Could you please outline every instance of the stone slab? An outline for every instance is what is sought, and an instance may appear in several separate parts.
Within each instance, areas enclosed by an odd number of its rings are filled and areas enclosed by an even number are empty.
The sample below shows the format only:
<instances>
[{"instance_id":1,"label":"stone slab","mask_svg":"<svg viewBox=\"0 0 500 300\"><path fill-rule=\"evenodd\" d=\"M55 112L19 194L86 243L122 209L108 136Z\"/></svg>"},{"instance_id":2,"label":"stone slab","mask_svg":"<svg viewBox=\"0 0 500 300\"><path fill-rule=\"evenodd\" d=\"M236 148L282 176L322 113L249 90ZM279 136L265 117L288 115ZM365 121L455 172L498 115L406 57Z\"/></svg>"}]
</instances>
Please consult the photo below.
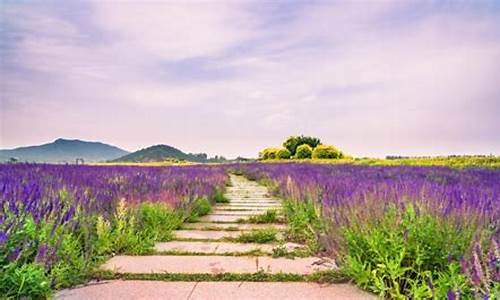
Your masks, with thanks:
<instances>
[{"instance_id":1,"label":"stone slab","mask_svg":"<svg viewBox=\"0 0 500 300\"><path fill-rule=\"evenodd\" d=\"M270 209L279 209L283 207L281 205L277 205L257 204L251 204L243 203L241 204L235 204L217 205L216 204L215 209L219 209L236 210L240 209L247 210L265 210L263 211Z\"/></svg>"},{"instance_id":2,"label":"stone slab","mask_svg":"<svg viewBox=\"0 0 500 300\"><path fill-rule=\"evenodd\" d=\"M154 300L167 299L187 299L196 285L196 282L170 282L129 280L125 281L121 280L94 282L82 287L71 289L66 289L58 292L54 295L54 299L61 300L65 299L72 300L96 300L107 299L111 300L140 299L150 299Z\"/></svg>"},{"instance_id":3,"label":"stone slab","mask_svg":"<svg viewBox=\"0 0 500 300\"><path fill-rule=\"evenodd\" d=\"M217 231L197 230L175 230L177 231L173 231L174 238L195 239L213 239L215 240L220 239L226 237L236 237L240 236L242 232L240 231Z\"/></svg>"},{"instance_id":4,"label":"stone slab","mask_svg":"<svg viewBox=\"0 0 500 300\"><path fill-rule=\"evenodd\" d=\"M168 242L157 243L155 246L155 251L177 251L181 252L202 253L210 253L214 254L229 253L238 253L249 252L257 250L267 253L272 253L273 245L267 244L243 243L215 242L204 242L182 241L172 241Z\"/></svg>"},{"instance_id":5,"label":"stone slab","mask_svg":"<svg viewBox=\"0 0 500 300\"><path fill-rule=\"evenodd\" d=\"M199 220L201 222L236 222L241 219L245 219L240 216L236 216L218 215L205 215L207 216L200 217Z\"/></svg>"},{"instance_id":6,"label":"stone slab","mask_svg":"<svg viewBox=\"0 0 500 300\"><path fill-rule=\"evenodd\" d=\"M273 228L280 230L284 230L288 227L284 224L256 224L234 223L187 223L183 224L183 229L207 229L205 228L213 229L217 228L222 229L233 228L241 231L248 230L256 229Z\"/></svg>"},{"instance_id":7,"label":"stone slab","mask_svg":"<svg viewBox=\"0 0 500 300\"><path fill-rule=\"evenodd\" d=\"M316 263L322 260L313 257L289 259L285 258L276 258L261 256L256 257L240 256L203 256L115 256L102 265L100 269L122 273L172 273L195 274L199 273L208 274L233 273L254 273L260 271L272 274L283 272L304 275L310 274L316 271L330 269L330 267Z\"/></svg>"},{"instance_id":8,"label":"stone slab","mask_svg":"<svg viewBox=\"0 0 500 300\"><path fill-rule=\"evenodd\" d=\"M362 291L350 284L324 284L297 282L171 282L130 280L126 281L120 280L93 282L86 286L63 290L56 293L53 299L62 300L95 300L99 299L120 300L137 300L142 299L161 300L165 299L214 300L252 300L256 299L265 300L285 299L290 300L302 300L306 299L315 300L366 300L377 299L377 297Z\"/></svg>"},{"instance_id":9,"label":"stone slab","mask_svg":"<svg viewBox=\"0 0 500 300\"><path fill-rule=\"evenodd\" d=\"M239 210L227 210L215 209L212 214L215 215L230 215L246 217L250 216L259 215L265 213L265 210Z\"/></svg>"},{"instance_id":10,"label":"stone slab","mask_svg":"<svg viewBox=\"0 0 500 300\"><path fill-rule=\"evenodd\" d=\"M189 300L199 300L203 299L212 300L232 300L236 299L241 300L274 300L278 299L295 300L359 300L377 299L377 297L362 291L350 284L325 284L298 282L198 282Z\"/></svg>"}]
</instances>

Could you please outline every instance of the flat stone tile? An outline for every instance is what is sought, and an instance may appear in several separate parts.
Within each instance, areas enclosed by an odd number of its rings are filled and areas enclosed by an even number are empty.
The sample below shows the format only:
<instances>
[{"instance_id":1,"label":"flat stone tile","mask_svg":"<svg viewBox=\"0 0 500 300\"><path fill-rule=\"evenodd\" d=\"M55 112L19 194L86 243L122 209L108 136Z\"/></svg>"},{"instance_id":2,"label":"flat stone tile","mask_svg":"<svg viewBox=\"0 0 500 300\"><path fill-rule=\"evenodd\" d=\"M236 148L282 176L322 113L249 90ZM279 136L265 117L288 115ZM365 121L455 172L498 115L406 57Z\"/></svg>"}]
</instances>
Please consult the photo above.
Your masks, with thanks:
<instances>
[{"instance_id":1,"label":"flat stone tile","mask_svg":"<svg viewBox=\"0 0 500 300\"><path fill-rule=\"evenodd\" d=\"M199 300L203 299L210 300L231 300L235 299L242 300L275 300L279 299L294 300L302 300L306 299L311 300L362 300L377 299L377 297L361 290L350 284L323 284L299 282L199 282L196 286L189 300Z\"/></svg>"},{"instance_id":2,"label":"flat stone tile","mask_svg":"<svg viewBox=\"0 0 500 300\"><path fill-rule=\"evenodd\" d=\"M155 246L155 251L177 251L181 252L204 253L213 253L217 254L226 253L240 253L253 251L255 250L259 250L266 253L272 253L274 245L266 244L244 243L215 242L204 242L182 241L172 241L168 242L157 243Z\"/></svg>"},{"instance_id":3,"label":"flat stone tile","mask_svg":"<svg viewBox=\"0 0 500 300\"><path fill-rule=\"evenodd\" d=\"M234 228L241 231L248 230L256 229L273 228L280 230L284 230L288 227L284 224L256 224L234 223L187 223L183 224L183 229L192 229L217 228L221 229Z\"/></svg>"},{"instance_id":4,"label":"flat stone tile","mask_svg":"<svg viewBox=\"0 0 500 300\"><path fill-rule=\"evenodd\" d=\"M177 231L173 231L174 238L178 238L201 239L215 239L213 240L220 239L226 237L238 237L243 232L239 231L217 231L197 230L175 230Z\"/></svg>"},{"instance_id":5,"label":"flat stone tile","mask_svg":"<svg viewBox=\"0 0 500 300\"><path fill-rule=\"evenodd\" d=\"M227 210L215 209L212 214L215 215L229 215L247 217L249 216L260 215L264 213L265 213L265 211L259 210L244 210L246 211L238 210Z\"/></svg>"},{"instance_id":6,"label":"flat stone tile","mask_svg":"<svg viewBox=\"0 0 500 300\"><path fill-rule=\"evenodd\" d=\"M268 210L280 210L281 207L277 206L237 206L227 205L221 206L223 205L218 205L214 207L216 211L220 210L225 211L259 211L260 213L264 213Z\"/></svg>"},{"instance_id":7,"label":"flat stone tile","mask_svg":"<svg viewBox=\"0 0 500 300\"><path fill-rule=\"evenodd\" d=\"M240 219L245 219L240 216L236 216L220 215L207 215L202 217L201 218L200 216L199 221L204 222L236 222Z\"/></svg>"},{"instance_id":8,"label":"flat stone tile","mask_svg":"<svg viewBox=\"0 0 500 300\"><path fill-rule=\"evenodd\" d=\"M115 256L102 266L102 269L122 273L173 273L194 274L198 273L215 274L230 272L233 273L252 273L256 272L256 259L252 257L211 256Z\"/></svg>"},{"instance_id":9,"label":"flat stone tile","mask_svg":"<svg viewBox=\"0 0 500 300\"><path fill-rule=\"evenodd\" d=\"M111 300L148 299L156 300L171 299L187 299L195 286L197 282L163 282L159 281L117 280L108 281L94 282L82 287L62 290L58 292L54 295L54 299L83 300L96 300L107 299Z\"/></svg>"},{"instance_id":10,"label":"flat stone tile","mask_svg":"<svg viewBox=\"0 0 500 300\"><path fill-rule=\"evenodd\" d=\"M282 272L305 275L310 274L316 271L329 269L329 267L315 264L320 260L312 257L291 259L281 258L276 258L261 256L257 257L239 256L115 256L101 266L101 269L121 273L181 273L185 274L208 273L212 274L227 273L254 273L261 270L268 273L274 274Z\"/></svg>"}]
</instances>

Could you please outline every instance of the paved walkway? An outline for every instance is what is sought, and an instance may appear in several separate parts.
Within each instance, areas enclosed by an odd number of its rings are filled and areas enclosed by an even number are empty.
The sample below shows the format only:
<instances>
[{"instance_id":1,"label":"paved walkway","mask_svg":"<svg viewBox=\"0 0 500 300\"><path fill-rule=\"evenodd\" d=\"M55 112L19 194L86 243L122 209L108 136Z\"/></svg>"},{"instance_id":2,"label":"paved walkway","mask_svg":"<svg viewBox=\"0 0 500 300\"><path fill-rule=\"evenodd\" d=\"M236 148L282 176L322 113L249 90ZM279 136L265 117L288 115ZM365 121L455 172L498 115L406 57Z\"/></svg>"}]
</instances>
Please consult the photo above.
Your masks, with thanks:
<instances>
[{"instance_id":1,"label":"paved walkway","mask_svg":"<svg viewBox=\"0 0 500 300\"><path fill-rule=\"evenodd\" d=\"M281 201L270 196L266 188L240 176L231 175L231 186L227 188L225 196L229 199L230 203L218 203L211 214L203 217L196 223L186 223L182 229L174 232L174 240L167 242L157 243L155 247L157 255L141 256L128 256L120 255L112 258L103 265L101 269L121 274L163 274L167 273L184 274L219 274L223 273L242 274L252 274L258 272L272 274L283 273L301 275L311 274L316 271L327 270L333 266L320 258L312 257L290 259L286 258L274 258L270 256L277 244L238 243L233 241L242 234L256 230L271 228L281 231L287 229L285 224L250 224L247 218L264 213L269 209L280 209ZM321 285L313 283L299 282L169 282L160 281L114 280L90 284L84 287L61 291L55 295L55 299L239 299L370 299L375 298L348 284L333 284Z\"/></svg>"}]
</instances>

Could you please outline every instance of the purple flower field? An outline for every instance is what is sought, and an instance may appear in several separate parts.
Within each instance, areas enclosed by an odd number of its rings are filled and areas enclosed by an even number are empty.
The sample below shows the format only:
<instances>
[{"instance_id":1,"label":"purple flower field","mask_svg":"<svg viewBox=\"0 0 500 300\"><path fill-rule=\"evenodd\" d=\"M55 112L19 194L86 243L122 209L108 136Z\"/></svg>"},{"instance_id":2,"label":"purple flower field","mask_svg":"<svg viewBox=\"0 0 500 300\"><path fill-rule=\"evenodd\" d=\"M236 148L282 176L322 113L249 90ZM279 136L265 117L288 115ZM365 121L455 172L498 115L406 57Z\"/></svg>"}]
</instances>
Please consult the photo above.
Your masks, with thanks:
<instances>
[{"instance_id":1,"label":"purple flower field","mask_svg":"<svg viewBox=\"0 0 500 300\"><path fill-rule=\"evenodd\" d=\"M10 279L14 283L19 281L14 270L33 263L44 266L45 270L35 281L41 283L44 272L50 273L52 286L66 286L65 280L73 280L66 278L62 281L55 272L62 266L57 264L66 259L70 251L75 256L64 263L70 266L78 264L74 260L81 260L82 266L78 272L82 273L95 257L121 249L125 249L130 244L112 245L116 240L136 239L135 244L146 243L148 236L140 236L142 232L136 212L142 203L156 203L168 210L165 216L170 217L169 211L180 214L184 211L188 212L196 201L201 198L212 199L218 189L222 189L226 183L228 176L222 168L208 166L158 167L112 166L75 166L32 164L22 164L8 165L0 165L0 264L7 269L6 278L0 276L0 290L9 288L7 283ZM36 274L36 265L33 269L26 269L25 273ZM68 276L78 277L74 273ZM14 275L8 277L9 271Z\"/></svg>"},{"instance_id":2,"label":"purple flower field","mask_svg":"<svg viewBox=\"0 0 500 300\"><path fill-rule=\"evenodd\" d=\"M292 203L299 203L291 217L308 208L300 203L312 203L324 223L312 230L321 244L322 250L344 262L349 275L361 286L385 297L416 297L420 291L423 298L435 294L452 299L474 295L488 297L500 294L500 258L498 244L500 236L500 169L456 169L445 167L379 166L333 165L298 163L257 163L232 166L239 172L268 185L276 194ZM305 215L298 218L298 226L305 229L313 227L316 218ZM386 265L398 266L398 277L381 267Z\"/></svg>"}]
</instances>

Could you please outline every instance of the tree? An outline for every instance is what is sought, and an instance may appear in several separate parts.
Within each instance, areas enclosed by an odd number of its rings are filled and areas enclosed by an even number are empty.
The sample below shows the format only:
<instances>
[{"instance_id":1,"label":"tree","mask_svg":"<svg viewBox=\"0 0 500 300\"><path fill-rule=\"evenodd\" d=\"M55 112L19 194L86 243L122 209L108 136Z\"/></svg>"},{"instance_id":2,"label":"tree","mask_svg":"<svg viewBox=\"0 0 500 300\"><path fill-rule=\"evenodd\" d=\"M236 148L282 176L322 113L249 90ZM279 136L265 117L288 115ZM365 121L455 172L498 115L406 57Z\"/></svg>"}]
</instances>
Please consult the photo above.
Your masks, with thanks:
<instances>
[{"instance_id":1,"label":"tree","mask_svg":"<svg viewBox=\"0 0 500 300\"><path fill-rule=\"evenodd\" d=\"M278 157L279 148L266 148L259 153L259 157L264 160L275 159L279 158Z\"/></svg>"},{"instance_id":2,"label":"tree","mask_svg":"<svg viewBox=\"0 0 500 300\"><path fill-rule=\"evenodd\" d=\"M301 145L306 144L310 146L312 148L314 148L321 143L320 139L315 137L300 135L302 136L290 136L283 144L284 147L289 150L292 156L296 154L297 147Z\"/></svg>"},{"instance_id":3,"label":"tree","mask_svg":"<svg viewBox=\"0 0 500 300\"><path fill-rule=\"evenodd\" d=\"M331 145L319 145L313 150L312 157L314 159L335 159L342 158L343 156L342 152L335 147Z\"/></svg>"},{"instance_id":4,"label":"tree","mask_svg":"<svg viewBox=\"0 0 500 300\"><path fill-rule=\"evenodd\" d=\"M290 159L291 155L290 151L289 150L285 148L281 148L277 153L277 157L280 159Z\"/></svg>"},{"instance_id":5,"label":"tree","mask_svg":"<svg viewBox=\"0 0 500 300\"><path fill-rule=\"evenodd\" d=\"M303 144L299 146L298 146L296 150L296 155L294 156L298 159L307 159L312 157L312 154L313 150L311 146L307 144Z\"/></svg>"}]
</instances>

